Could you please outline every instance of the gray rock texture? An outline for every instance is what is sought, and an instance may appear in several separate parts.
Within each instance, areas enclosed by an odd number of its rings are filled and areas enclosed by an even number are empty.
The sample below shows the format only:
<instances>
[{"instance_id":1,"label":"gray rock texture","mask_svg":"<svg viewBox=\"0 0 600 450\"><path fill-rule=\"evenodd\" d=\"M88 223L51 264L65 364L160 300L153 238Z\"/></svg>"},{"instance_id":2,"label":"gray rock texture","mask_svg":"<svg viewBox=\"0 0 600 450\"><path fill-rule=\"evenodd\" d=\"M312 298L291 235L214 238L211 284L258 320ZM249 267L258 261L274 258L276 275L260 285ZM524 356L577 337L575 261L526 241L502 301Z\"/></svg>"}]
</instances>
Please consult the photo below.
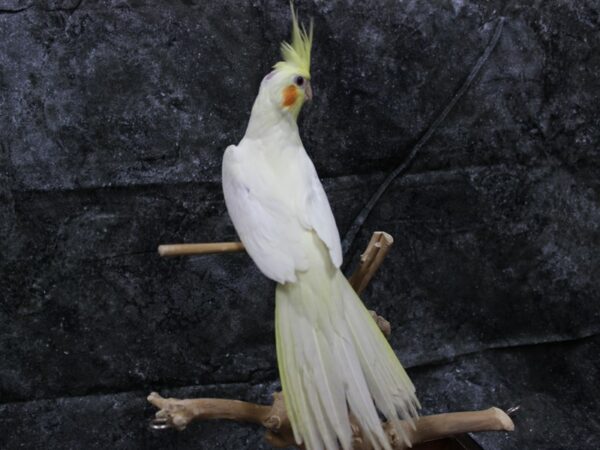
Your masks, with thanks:
<instances>
[{"instance_id":1,"label":"gray rock texture","mask_svg":"<svg viewBox=\"0 0 600 450\"><path fill-rule=\"evenodd\" d=\"M158 243L236 240L221 194L220 168L223 149L242 138L259 82L277 60L279 42L289 36L288 1L0 0L0 448L265 449L260 429L228 423L202 423L183 432L150 432L146 425L153 412L144 397L152 390L175 396L219 396L266 402L277 384L273 326L274 285L262 276L245 254L161 260L156 253ZM365 303L393 323L392 344L416 383L426 413L521 404L516 433L474 435L484 449L599 449L600 284L600 4L596 1L330 1L296 1L302 18L314 17L313 101L300 116L301 134L326 188L343 236L388 174L417 150L414 158L376 204L348 248L346 269L350 272L373 230L384 230L395 236L395 247L364 295ZM487 47L492 51L464 94L460 89ZM434 122L453 98L458 101L441 122ZM488 47L503 20L498 42Z\"/></svg>"}]
</instances>

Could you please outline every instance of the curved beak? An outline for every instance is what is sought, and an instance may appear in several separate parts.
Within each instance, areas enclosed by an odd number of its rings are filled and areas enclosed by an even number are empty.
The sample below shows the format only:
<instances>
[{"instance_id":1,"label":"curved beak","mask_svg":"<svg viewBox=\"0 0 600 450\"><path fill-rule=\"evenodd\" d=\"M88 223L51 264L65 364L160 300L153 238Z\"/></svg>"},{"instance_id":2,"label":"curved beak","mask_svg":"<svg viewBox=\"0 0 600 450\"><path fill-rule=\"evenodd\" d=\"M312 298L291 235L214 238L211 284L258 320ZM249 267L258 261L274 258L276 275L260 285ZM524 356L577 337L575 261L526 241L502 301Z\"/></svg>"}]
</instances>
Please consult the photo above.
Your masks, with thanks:
<instances>
[{"instance_id":1,"label":"curved beak","mask_svg":"<svg viewBox=\"0 0 600 450\"><path fill-rule=\"evenodd\" d=\"M313 97L313 93L310 81L307 81L307 83L305 89L305 93L307 100L311 101Z\"/></svg>"}]
</instances>

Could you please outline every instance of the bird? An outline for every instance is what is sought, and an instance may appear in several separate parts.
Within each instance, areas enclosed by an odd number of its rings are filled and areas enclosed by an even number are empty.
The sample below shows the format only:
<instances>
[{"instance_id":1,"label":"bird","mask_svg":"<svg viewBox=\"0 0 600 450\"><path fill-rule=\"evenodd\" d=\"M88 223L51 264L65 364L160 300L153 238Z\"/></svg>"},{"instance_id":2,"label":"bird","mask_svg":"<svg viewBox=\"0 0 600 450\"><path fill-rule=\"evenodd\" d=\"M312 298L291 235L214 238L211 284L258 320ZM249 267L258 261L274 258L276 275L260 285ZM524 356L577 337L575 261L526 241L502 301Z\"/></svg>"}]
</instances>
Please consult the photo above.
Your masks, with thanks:
<instances>
[{"instance_id":1,"label":"bird","mask_svg":"<svg viewBox=\"0 0 600 450\"><path fill-rule=\"evenodd\" d=\"M420 406L414 386L397 357L370 314L341 271L342 251L338 229L327 197L314 165L303 146L297 122L302 106L313 97L310 68L314 26L312 19L308 31L304 25L300 26L294 6L290 4L292 23L291 41L281 43L282 58L262 80L252 108L245 135L239 143L225 148L222 164L222 185L226 207L235 229L248 254L264 275L277 283L275 291L275 330L277 360L283 395L295 442L309 450L351 450L353 440L351 417L355 418L363 437L376 449L391 450L392 445L383 428L380 414L384 416L404 443L410 447L409 436L401 421L414 425Z\"/></svg>"}]
</instances>

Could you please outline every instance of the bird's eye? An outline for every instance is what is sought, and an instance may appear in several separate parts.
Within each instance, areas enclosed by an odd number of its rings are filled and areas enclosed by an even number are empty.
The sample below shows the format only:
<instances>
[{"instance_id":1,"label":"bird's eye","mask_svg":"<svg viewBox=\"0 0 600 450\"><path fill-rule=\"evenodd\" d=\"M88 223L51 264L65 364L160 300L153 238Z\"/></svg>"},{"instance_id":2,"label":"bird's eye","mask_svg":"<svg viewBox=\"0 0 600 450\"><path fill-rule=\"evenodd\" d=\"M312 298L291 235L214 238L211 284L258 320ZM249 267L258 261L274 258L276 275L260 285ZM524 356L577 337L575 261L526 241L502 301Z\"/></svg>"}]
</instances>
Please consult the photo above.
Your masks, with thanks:
<instances>
[{"instance_id":1,"label":"bird's eye","mask_svg":"<svg viewBox=\"0 0 600 450\"><path fill-rule=\"evenodd\" d=\"M295 78L295 82L298 86L302 86L304 83L304 78L302 76L298 76Z\"/></svg>"}]
</instances>

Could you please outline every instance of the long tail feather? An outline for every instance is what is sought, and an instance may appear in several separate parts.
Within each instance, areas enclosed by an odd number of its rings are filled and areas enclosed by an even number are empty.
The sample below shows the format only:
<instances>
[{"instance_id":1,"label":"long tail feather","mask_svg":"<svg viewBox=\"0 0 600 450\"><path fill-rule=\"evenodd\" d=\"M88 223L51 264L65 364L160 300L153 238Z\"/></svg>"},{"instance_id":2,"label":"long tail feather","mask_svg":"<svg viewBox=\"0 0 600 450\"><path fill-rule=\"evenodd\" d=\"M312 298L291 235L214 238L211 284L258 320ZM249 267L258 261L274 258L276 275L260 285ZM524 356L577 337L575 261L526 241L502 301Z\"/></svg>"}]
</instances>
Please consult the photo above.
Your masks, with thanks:
<instances>
[{"instance_id":1,"label":"long tail feather","mask_svg":"<svg viewBox=\"0 0 600 450\"><path fill-rule=\"evenodd\" d=\"M278 363L284 396L296 443L305 445L308 450L334 450L340 447L345 450L351 450L352 440L349 412L355 417L365 437L375 449L392 450L385 434L377 410L383 414L406 444L411 444L399 420L412 421L420 407L414 387L390 346L365 307L341 272L331 264L327 249L313 233L306 247L314 249L309 255L310 270L298 273L298 282L278 285L276 293L276 331Z\"/></svg>"}]
</instances>

